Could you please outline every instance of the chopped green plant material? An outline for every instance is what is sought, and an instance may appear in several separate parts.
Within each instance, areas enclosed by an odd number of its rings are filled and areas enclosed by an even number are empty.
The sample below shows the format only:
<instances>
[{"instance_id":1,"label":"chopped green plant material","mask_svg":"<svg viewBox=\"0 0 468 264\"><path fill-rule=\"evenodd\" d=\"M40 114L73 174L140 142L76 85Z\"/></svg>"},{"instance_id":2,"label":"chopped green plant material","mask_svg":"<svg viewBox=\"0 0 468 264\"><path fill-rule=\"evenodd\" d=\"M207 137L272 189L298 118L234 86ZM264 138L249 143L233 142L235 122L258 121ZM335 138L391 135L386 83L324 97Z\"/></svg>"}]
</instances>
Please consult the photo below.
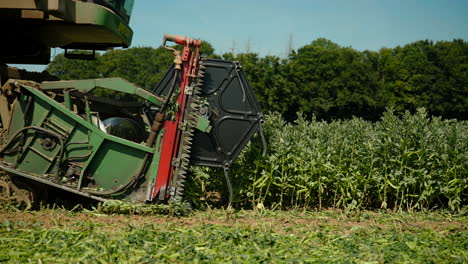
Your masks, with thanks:
<instances>
[{"instance_id":1,"label":"chopped green plant material","mask_svg":"<svg viewBox=\"0 0 468 264\"><path fill-rule=\"evenodd\" d=\"M117 200L109 200L99 205L96 211L100 213L111 214L149 215L158 214L165 214L172 215L181 216L190 215L191 211L190 207L186 204L182 203L160 204L132 204Z\"/></svg>"},{"instance_id":2,"label":"chopped green plant material","mask_svg":"<svg viewBox=\"0 0 468 264\"><path fill-rule=\"evenodd\" d=\"M316 212L294 211L286 212L266 210L262 213L251 211L211 210L195 213L189 217L122 215L111 216L87 212L74 213L60 209L26 213L0 211L0 261L10 263L466 263L468 259L468 220L466 216L454 216L441 213L422 213L364 212L350 216L343 211L330 211Z\"/></svg>"}]
</instances>

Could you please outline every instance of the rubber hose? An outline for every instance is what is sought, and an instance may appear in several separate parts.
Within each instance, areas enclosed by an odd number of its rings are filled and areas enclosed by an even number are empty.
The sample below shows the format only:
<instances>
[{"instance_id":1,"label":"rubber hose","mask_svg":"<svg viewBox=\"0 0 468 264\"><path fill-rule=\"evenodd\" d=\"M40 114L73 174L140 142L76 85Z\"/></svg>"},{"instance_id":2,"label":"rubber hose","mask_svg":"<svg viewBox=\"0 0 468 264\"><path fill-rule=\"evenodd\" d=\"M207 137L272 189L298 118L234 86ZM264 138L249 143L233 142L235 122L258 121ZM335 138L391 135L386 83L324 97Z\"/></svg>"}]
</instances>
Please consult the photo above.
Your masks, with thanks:
<instances>
[{"instance_id":1,"label":"rubber hose","mask_svg":"<svg viewBox=\"0 0 468 264\"><path fill-rule=\"evenodd\" d=\"M174 91L177 83L177 79L179 75L180 70L179 69L175 69L174 76L172 80L171 86L168 94L165 99L163 106L161 108L160 113L164 114Z\"/></svg>"}]
</instances>

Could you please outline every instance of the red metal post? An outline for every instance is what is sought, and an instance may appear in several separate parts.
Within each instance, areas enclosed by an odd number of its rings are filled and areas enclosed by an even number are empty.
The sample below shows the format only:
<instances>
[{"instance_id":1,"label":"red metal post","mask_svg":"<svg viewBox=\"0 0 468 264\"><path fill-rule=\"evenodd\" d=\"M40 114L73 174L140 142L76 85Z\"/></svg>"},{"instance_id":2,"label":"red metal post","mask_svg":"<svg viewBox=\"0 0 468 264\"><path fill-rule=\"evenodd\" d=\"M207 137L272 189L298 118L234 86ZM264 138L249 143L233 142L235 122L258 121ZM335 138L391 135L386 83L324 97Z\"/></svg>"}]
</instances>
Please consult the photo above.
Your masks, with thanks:
<instances>
[{"instance_id":1,"label":"red metal post","mask_svg":"<svg viewBox=\"0 0 468 264\"><path fill-rule=\"evenodd\" d=\"M182 36L177 36L165 34L163 44L168 40L184 46L182 54L182 66L180 86L180 92L178 98L178 103L180 107L175 115L175 121L163 121L162 128L164 129L164 133L162 141L162 148L160 162L158 169L155 185L151 194L153 200L161 190L167 190L163 198L169 198L167 187L169 186L173 176L174 170L173 162L176 158L180 144L181 132L179 129L179 124L183 121L187 97L185 93L185 87L190 85L198 69L199 57L199 51L201 44L201 40L195 40Z\"/></svg>"}]
</instances>

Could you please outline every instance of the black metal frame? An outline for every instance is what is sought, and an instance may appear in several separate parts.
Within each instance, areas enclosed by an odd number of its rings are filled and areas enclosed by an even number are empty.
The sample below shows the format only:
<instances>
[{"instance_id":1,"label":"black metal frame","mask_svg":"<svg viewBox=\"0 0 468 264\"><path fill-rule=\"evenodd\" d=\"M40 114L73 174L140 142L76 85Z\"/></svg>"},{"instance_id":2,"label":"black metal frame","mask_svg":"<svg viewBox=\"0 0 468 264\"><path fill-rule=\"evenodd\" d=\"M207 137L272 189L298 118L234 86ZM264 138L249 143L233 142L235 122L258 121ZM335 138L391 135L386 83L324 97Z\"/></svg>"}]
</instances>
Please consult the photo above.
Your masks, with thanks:
<instances>
[{"instance_id":1,"label":"black metal frame","mask_svg":"<svg viewBox=\"0 0 468 264\"><path fill-rule=\"evenodd\" d=\"M200 96L202 99L207 101L209 109L208 117L213 127L209 133L205 133L200 131L196 131L194 136L190 160L192 165L197 165L215 167L229 167L234 161L251 138L260 128L263 116L259 104L239 62L225 60L211 59L205 59L203 63L205 73L204 82ZM174 73L173 66L166 74L157 86L153 89L154 94L161 97L166 96L169 91L171 80Z\"/></svg>"}]
</instances>

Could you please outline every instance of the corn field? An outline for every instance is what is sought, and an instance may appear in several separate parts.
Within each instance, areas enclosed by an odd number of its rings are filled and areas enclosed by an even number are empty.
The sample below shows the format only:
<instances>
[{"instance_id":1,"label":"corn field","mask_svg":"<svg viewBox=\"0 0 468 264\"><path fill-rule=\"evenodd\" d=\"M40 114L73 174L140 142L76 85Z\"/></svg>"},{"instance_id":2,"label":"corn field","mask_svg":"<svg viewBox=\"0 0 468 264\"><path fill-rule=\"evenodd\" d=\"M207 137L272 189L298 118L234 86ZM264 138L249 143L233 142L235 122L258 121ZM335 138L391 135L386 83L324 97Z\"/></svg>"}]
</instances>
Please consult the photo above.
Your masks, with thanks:
<instances>
[{"instance_id":1,"label":"corn field","mask_svg":"<svg viewBox=\"0 0 468 264\"><path fill-rule=\"evenodd\" d=\"M327 122L314 119L309 121L300 116L294 123L286 123L279 114L271 114L266 117L264 128L268 144L268 154L262 157L260 140L255 140L242 154L237 163L230 172L233 183L236 203L241 205L277 208L318 208L368 209L383 208L398 210L423 210L441 208L458 211L467 205L468 163L468 122L429 117L424 109L420 109L414 114L407 113L399 118L392 110L388 109L379 122L371 122L356 118L349 120ZM215 186L222 189L222 172L207 169L197 168L189 195L202 194Z\"/></svg>"}]
</instances>

